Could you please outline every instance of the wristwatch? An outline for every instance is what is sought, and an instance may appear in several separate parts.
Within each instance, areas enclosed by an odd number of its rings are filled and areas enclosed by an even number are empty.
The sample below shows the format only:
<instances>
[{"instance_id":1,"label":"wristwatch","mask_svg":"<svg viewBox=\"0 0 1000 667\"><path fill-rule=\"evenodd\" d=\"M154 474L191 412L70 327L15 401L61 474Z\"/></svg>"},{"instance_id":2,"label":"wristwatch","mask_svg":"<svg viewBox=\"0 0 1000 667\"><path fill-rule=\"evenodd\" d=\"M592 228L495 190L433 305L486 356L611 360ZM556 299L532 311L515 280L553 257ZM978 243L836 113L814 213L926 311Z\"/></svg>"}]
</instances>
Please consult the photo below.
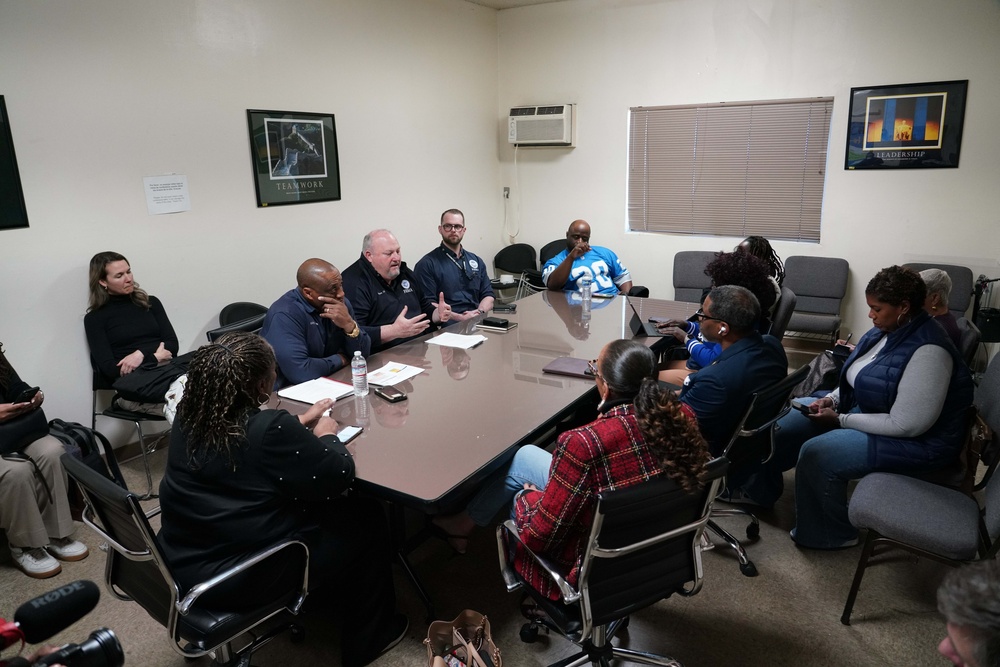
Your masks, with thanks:
<instances>
[{"instance_id":1,"label":"wristwatch","mask_svg":"<svg viewBox=\"0 0 1000 667\"><path fill-rule=\"evenodd\" d=\"M350 332L345 332L349 338L357 338L360 334L360 330L359 326L355 320L354 325L354 329Z\"/></svg>"}]
</instances>

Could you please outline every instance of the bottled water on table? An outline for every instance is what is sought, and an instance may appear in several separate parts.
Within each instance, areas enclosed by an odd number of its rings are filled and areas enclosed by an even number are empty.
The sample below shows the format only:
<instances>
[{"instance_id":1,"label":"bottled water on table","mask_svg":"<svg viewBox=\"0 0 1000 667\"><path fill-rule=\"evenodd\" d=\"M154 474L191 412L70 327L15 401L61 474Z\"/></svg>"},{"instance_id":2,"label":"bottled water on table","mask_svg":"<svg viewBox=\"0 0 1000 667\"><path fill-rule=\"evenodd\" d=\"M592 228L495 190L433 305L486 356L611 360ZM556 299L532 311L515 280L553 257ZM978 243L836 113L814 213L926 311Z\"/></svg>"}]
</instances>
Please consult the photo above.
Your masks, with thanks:
<instances>
[{"instance_id":1,"label":"bottled water on table","mask_svg":"<svg viewBox=\"0 0 1000 667\"><path fill-rule=\"evenodd\" d=\"M360 351L356 351L351 363L354 394L357 396L367 396L369 389L367 375L367 363Z\"/></svg>"},{"instance_id":2,"label":"bottled water on table","mask_svg":"<svg viewBox=\"0 0 1000 667\"><path fill-rule=\"evenodd\" d=\"M584 276L579 279L579 284L582 300L586 304L590 304L592 297L592 279L588 276Z\"/></svg>"}]
</instances>

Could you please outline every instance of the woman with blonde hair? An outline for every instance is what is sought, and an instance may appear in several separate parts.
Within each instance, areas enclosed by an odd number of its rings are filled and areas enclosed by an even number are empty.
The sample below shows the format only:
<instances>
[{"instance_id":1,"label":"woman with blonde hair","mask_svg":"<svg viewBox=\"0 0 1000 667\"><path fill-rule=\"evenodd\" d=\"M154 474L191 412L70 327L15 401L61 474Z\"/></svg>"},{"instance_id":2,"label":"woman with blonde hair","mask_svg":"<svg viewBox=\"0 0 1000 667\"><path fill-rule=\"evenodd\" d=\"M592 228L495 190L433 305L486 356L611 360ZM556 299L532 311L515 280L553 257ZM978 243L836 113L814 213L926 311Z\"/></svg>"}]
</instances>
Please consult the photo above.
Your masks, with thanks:
<instances>
[{"instance_id":1,"label":"woman with blonde hair","mask_svg":"<svg viewBox=\"0 0 1000 667\"><path fill-rule=\"evenodd\" d=\"M119 378L146 367L151 367L171 359L178 353L178 339L160 301L142 290L134 279L128 259L116 252L107 251L96 254L90 261L89 278L90 303L84 322L92 363L108 386ZM148 402L119 400L119 405L128 410L154 412L162 409L163 398L150 397Z\"/></svg>"}]
</instances>

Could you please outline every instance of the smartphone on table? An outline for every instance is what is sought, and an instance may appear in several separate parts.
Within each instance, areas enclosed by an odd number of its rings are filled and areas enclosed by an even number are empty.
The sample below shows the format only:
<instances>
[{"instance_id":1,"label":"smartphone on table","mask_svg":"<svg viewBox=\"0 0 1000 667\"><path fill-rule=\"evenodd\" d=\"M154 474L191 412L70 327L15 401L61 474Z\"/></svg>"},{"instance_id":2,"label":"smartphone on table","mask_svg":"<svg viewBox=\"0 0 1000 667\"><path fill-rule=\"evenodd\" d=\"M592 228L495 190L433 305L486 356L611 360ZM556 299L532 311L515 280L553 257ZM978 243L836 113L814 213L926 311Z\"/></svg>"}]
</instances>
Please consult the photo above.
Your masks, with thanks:
<instances>
[{"instance_id":1,"label":"smartphone on table","mask_svg":"<svg viewBox=\"0 0 1000 667\"><path fill-rule=\"evenodd\" d=\"M377 386L373 388L373 392L378 396L391 403L399 402L407 399L407 395L403 392L391 386Z\"/></svg>"}]
</instances>

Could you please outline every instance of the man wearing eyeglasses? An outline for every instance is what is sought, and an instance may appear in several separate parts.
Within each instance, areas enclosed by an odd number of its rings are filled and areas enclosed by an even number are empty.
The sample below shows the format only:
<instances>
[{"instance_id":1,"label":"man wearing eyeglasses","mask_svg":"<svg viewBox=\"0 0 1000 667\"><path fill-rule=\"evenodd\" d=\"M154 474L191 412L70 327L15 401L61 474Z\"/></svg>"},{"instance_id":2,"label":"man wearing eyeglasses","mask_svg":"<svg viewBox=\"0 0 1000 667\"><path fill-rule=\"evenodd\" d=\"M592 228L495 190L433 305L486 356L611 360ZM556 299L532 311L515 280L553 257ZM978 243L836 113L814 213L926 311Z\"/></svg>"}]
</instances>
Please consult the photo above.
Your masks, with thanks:
<instances>
[{"instance_id":1,"label":"man wearing eyeglasses","mask_svg":"<svg viewBox=\"0 0 1000 667\"><path fill-rule=\"evenodd\" d=\"M697 313L702 335L708 340L719 344L723 352L710 365L686 377L678 399L694 410L702 433L713 455L721 455L749 404L753 392L776 382L787 375L787 359L783 348L777 339L771 336L763 336L755 329L761 310L756 297L747 289L732 285L713 288Z\"/></svg>"},{"instance_id":2,"label":"man wearing eyeglasses","mask_svg":"<svg viewBox=\"0 0 1000 667\"><path fill-rule=\"evenodd\" d=\"M273 347L277 365L276 389L329 375L349 363L354 351L360 351L366 357L372 348L369 334L360 328L351 303L345 296L341 274L335 266L322 259L312 258L302 263L297 272L297 287L287 292L272 304L264 318L261 334Z\"/></svg>"},{"instance_id":3,"label":"man wearing eyeglasses","mask_svg":"<svg viewBox=\"0 0 1000 667\"><path fill-rule=\"evenodd\" d=\"M607 248L590 245L591 227L585 220L576 220L570 226L566 234L567 248L546 262L542 270L543 279L548 289L559 291L579 291L578 282L582 277L590 277L593 293L611 296L618 294L628 294L633 285L631 275L614 252Z\"/></svg>"},{"instance_id":4,"label":"man wearing eyeglasses","mask_svg":"<svg viewBox=\"0 0 1000 667\"><path fill-rule=\"evenodd\" d=\"M425 294L442 295L452 310L451 321L466 320L488 312L493 307L494 294L484 260L463 247L462 243L466 229L464 215L459 209L450 209L442 213L438 230L443 240L438 247L427 254L415 265L414 272Z\"/></svg>"}]
</instances>

